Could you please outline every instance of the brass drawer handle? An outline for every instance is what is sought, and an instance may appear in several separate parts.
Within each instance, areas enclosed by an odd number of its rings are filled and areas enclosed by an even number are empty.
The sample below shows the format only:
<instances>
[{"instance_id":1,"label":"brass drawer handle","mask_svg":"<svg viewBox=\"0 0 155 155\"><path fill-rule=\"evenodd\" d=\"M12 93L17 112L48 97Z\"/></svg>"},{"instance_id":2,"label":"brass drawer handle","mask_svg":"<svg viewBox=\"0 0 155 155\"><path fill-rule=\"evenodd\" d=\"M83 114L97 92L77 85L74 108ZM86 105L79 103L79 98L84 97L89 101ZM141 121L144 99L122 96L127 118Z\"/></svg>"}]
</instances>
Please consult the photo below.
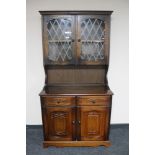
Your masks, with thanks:
<instances>
[{"instance_id":1,"label":"brass drawer handle","mask_svg":"<svg viewBox=\"0 0 155 155\"><path fill-rule=\"evenodd\" d=\"M66 102L66 100L59 100L62 102Z\"/></svg>"},{"instance_id":2,"label":"brass drawer handle","mask_svg":"<svg viewBox=\"0 0 155 155\"><path fill-rule=\"evenodd\" d=\"M96 100L92 99L88 99L88 101L94 104L96 103Z\"/></svg>"},{"instance_id":3,"label":"brass drawer handle","mask_svg":"<svg viewBox=\"0 0 155 155\"><path fill-rule=\"evenodd\" d=\"M75 124L81 124L81 122L79 121L72 121L73 126Z\"/></svg>"},{"instance_id":4,"label":"brass drawer handle","mask_svg":"<svg viewBox=\"0 0 155 155\"><path fill-rule=\"evenodd\" d=\"M60 104L60 100L59 101L58 99L57 104Z\"/></svg>"},{"instance_id":5,"label":"brass drawer handle","mask_svg":"<svg viewBox=\"0 0 155 155\"><path fill-rule=\"evenodd\" d=\"M60 100L56 100L57 104L59 104L66 101L67 100L63 100L59 99Z\"/></svg>"}]
</instances>

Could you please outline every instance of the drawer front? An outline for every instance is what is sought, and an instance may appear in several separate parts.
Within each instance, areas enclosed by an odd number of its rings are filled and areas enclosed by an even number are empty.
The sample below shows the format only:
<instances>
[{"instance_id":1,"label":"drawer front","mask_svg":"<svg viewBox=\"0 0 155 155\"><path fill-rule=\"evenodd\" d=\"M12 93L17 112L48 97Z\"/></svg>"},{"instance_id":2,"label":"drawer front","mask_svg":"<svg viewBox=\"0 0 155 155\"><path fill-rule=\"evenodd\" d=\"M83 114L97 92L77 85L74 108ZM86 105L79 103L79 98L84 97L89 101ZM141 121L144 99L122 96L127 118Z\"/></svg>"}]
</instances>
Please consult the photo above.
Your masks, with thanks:
<instances>
[{"instance_id":1,"label":"drawer front","mask_svg":"<svg viewBox=\"0 0 155 155\"><path fill-rule=\"evenodd\" d=\"M43 98L43 102L44 106L68 106L76 104L75 103L75 97L63 97L65 96L61 97L60 96L58 97L45 97Z\"/></svg>"},{"instance_id":2,"label":"drawer front","mask_svg":"<svg viewBox=\"0 0 155 155\"><path fill-rule=\"evenodd\" d=\"M77 102L78 100L77 104L80 105L91 105L89 106L94 105L92 106L96 105L107 106L111 106L111 96L78 96Z\"/></svg>"}]
</instances>

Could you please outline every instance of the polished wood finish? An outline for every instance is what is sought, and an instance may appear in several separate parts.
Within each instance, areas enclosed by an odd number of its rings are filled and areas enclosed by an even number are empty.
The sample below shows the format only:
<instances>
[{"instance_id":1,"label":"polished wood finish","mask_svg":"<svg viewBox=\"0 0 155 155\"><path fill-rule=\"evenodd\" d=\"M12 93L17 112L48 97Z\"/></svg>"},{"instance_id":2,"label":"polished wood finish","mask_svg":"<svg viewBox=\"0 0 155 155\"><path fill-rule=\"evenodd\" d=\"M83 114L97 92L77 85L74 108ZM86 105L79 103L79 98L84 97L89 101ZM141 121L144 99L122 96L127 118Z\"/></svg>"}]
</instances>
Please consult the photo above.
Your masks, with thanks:
<instances>
[{"instance_id":1,"label":"polished wood finish","mask_svg":"<svg viewBox=\"0 0 155 155\"><path fill-rule=\"evenodd\" d=\"M94 95L98 96L102 95L105 96L109 95L113 95L112 91L110 90L105 86L101 84L91 85L92 84L84 85L74 85L68 84L70 85L52 85L48 86L48 85L44 87L43 91L39 94L42 96L52 96L59 95L64 96L64 95L68 96L73 95L89 95L94 96Z\"/></svg>"},{"instance_id":2,"label":"polished wood finish","mask_svg":"<svg viewBox=\"0 0 155 155\"><path fill-rule=\"evenodd\" d=\"M102 145L107 147L111 145L109 138L110 121L112 102L112 97L113 93L108 86L107 74L109 66L109 57L110 35L110 16L113 11L40 11L42 18L43 51L45 75L45 85L40 94L43 126L44 139L43 146L45 147L54 146L58 147L69 146L98 146ZM99 31L104 32L104 39L99 38L95 40L92 36L91 39L86 37L86 41L82 39L82 29L86 30L81 24L84 20L84 26L89 25L91 27L95 25L94 21L97 21L96 26L100 25L99 22L102 22L103 25ZM98 52L98 48L91 51L91 46L100 48L104 44L104 49L101 48L98 54L100 58L96 57L95 52ZM92 35L100 34L98 31L99 27L93 30ZM88 59L82 57L82 52L86 52ZM89 52L94 54L90 56L95 58L90 58ZM92 33L86 31L86 35ZM64 22L67 20L68 25ZM87 43L89 48L86 48ZM102 59L102 54L105 57ZM62 35L67 34L66 37ZM82 46L86 43L85 47Z\"/></svg>"},{"instance_id":3,"label":"polished wood finish","mask_svg":"<svg viewBox=\"0 0 155 155\"><path fill-rule=\"evenodd\" d=\"M96 106L97 105L110 107L111 105L111 96L78 96L77 101L78 99L78 105L85 106L85 105L90 106Z\"/></svg>"},{"instance_id":4,"label":"polished wood finish","mask_svg":"<svg viewBox=\"0 0 155 155\"><path fill-rule=\"evenodd\" d=\"M48 135L46 140L53 141L55 140L60 141L58 140L63 141L74 140L75 134L74 136L73 126L75 121L75 117L74 108L68 107L63 107L65 108L59 107L52 107L48 108L50 107L46 108L47 114L46 113L46 117L48 124L47 123L48 132L47 136Z\"/></svg>"},{"instance_id":5,"label":"polished wood finish","mask_svg":"<svg viewBox=\"0 0 155 155\"><path fill-rule=\"evenodd\" d=\"M56 96L58 97L55 96L53 97L44 97L43 100L43 106L68 106L75 105L75 101L74 97L68 97Z\"/></svg>"},{"instance_id":6,"label":"polished wood finish","mask_svg":"<svg viewBox=\"0 0 155 155\"><path fill-rule=\"evenodd\" d=\"M76 147L83 146L81 147L87 146L91 147L102 146L108 147L111 146L111 142L109 141L44 141L43 144L44 148L46 148L50 146L62 147L67 146L72 146Z\"/></svg>"},{"instance_id":7,"label":"polished wood finish","mask_svg":"<svg viewBox=\"0 0 155 155\"><path fill-rule=\"evenodd\" d=\"M106 12L96 12L96 14L94 13L95 15L92 14L93 12L90 12L90 14L83 12L83 15L81 14L82 12L78 14L77 16L75 11L73 16L72 12L68 12L62 16L61 14L54 14L57 12L52 12L49 14L50 12L40 12L42 13L43 33L43 42L44 60L44 64L47 65L51 64L54 65L61 65L59 66L66 65L108 65L109 61L109 45L110 41L109 37L110 33L110 14L113 13L109 11ZM102 20L104 23L104 30L103 28L104 34L104 38L103 43L104 41L104 47L101 53L105 54L104 55L104 59L102 60L98 59L94 61L89 60L82 60L80 57L80 55L82 51L81 29L81 25L80 24L82 20L85 20L83 19L88 20L86 19ZM52 19L62 19L69 20L71 23L71 30L70 28L71 33L70 40L69 38L71 45L71 52L72 52L70 60L66 58L62 61L61 57L56 61L49 60L48 58L49 46L48 47L49 42L54 42L48 39L48 28L47 23ZM56 45L61 45L66 42L66 40L62 40L60 36L57 41L53 41L59 43ZM58 35L58 29L61 29L60 24L57 29L53 28L55 31L56 29L56 35ZM91 44L93 42L101 42L98 40L90 40ZM58 46L55 46L55 43L53 48L58 48ZM84 40L87 42L89 42L89 40ZM62 30L59 33L64 31ZM60 12L58 13L62 13L64 12ZM65 48L63 45L63 49ZM59 23L57 22L56 22L57 24ZM87 32L88 34L90 33L88 32ZM62 34L59 35L62 36Z\"/></svg>"},{"instance_id":8,"label":"polished wood finish","mask_svg":"<svg viewBox=\"0 0 155 155\"><path fill-rule=\"evenodd\" d=\"M109 108L106 108L102 106L81 106L79 112L80 110L80 121L81 131L81 135L80 137L82 141L87 141L92 140L90 141L97 140L107 140L107 135L109 115Z\"/></svg>"},{"instance_id":9,"label":"polished wood finish","mask_svg":"<svg viewBox=\"0 0 155 155\"><path fill-rule=\"evenodd\" d=\"M50 11L39 11L41 15L111 15L113 11L107 11L109 10L105 11L99 10L98 11L88 10L79 10L69 11L65 10L67 11L61 10L56 10L52 11L48 10Z\"/></svg>"},{"instance_id":10,"label":"polished wood finish","mask_svg":"<svg viewBox=\"0 0 155 155\"><path fill-rule=\"evenodd\" d=\"M97 69L51 69L47 71L47 75L48 79L47 78L47 83L50 84L55 83L53 84L66 83L72 84L77 83L79 84L84 83L82 84L91 83L106 83L105 80L105 74L106 74L104 69L99 69L95 68ZM90 77L92 78L87 78Z\"/></svg>"}]
</instances>

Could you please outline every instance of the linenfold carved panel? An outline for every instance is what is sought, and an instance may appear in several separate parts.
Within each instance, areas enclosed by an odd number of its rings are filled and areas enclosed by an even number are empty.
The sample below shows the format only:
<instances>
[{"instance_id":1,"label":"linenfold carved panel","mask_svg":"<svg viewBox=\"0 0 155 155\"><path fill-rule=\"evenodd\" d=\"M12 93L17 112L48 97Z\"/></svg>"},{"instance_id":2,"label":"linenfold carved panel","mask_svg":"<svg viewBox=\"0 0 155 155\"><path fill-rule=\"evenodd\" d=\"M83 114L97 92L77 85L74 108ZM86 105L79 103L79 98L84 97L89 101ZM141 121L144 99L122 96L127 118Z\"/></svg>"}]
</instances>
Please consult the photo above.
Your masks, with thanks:
<instances>
[{"instance_id":1,"label":"linenfold carved panel","mask_svg":"<svg viewBox=\"0 0 155 155\"><path fill-rule=\"evenodd\" d=\"M100 117L98 113L94 111L95 112L91 111L93 112L89 112L88 115L88 135L97 134L99 133L100 125Z\"/></svg>"},{"instance_id":2,"label":"linenfold carved panel","mask_svg":"<svg viewBox=\"0 0 155 155\"><path fill-rule=\"evenodd\" d=\"M81 136L82 140L94 140L92 139L100 140L104 139L104 132L105 114L104 109L99 109L99 107L98 106L94 106L92 110L87 106L88 107L85 107L81 108Z\"/></svg>"},{"instance_id":3,"label":"linenfold carved panel","mask_svg":"<svg viewBox=\"0 0 155 155\"><path fill-rule=\"evenodd\" d=\"M67 121L67 113L65 112L55 112L51 114L51 118L52 118L54 122L53 123L53 127L55 135L59 136L62 135L67 135L67 123L66 125Z\"/></svg>"}]
</instances>

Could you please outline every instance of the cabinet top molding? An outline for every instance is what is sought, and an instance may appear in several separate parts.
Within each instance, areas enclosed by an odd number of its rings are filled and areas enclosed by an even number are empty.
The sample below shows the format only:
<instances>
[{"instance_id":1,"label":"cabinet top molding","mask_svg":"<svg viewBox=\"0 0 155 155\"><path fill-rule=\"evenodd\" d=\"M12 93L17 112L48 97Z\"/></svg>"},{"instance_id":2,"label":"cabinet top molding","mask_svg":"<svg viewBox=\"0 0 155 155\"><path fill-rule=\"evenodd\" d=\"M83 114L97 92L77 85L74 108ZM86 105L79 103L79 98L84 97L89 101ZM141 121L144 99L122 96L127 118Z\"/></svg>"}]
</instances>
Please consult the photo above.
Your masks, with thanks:
<instances>
[{"instance_id":1,"label":"cabinet top molding","mask_svg":"<svg viewBox=\"0 0 155 155\"><path fill-rule=\"evenodd\" d=\"M71 10L69 11L65 10L67 11L61 10L55 10L51 11L47 10L49 11L40 11L38 12L42 15L91 15L89 14L98 15L111 15L113 11L107 11L97 10L99 11L91 10L77 10L75 11Z\"/></svg>"}]
</instances>

